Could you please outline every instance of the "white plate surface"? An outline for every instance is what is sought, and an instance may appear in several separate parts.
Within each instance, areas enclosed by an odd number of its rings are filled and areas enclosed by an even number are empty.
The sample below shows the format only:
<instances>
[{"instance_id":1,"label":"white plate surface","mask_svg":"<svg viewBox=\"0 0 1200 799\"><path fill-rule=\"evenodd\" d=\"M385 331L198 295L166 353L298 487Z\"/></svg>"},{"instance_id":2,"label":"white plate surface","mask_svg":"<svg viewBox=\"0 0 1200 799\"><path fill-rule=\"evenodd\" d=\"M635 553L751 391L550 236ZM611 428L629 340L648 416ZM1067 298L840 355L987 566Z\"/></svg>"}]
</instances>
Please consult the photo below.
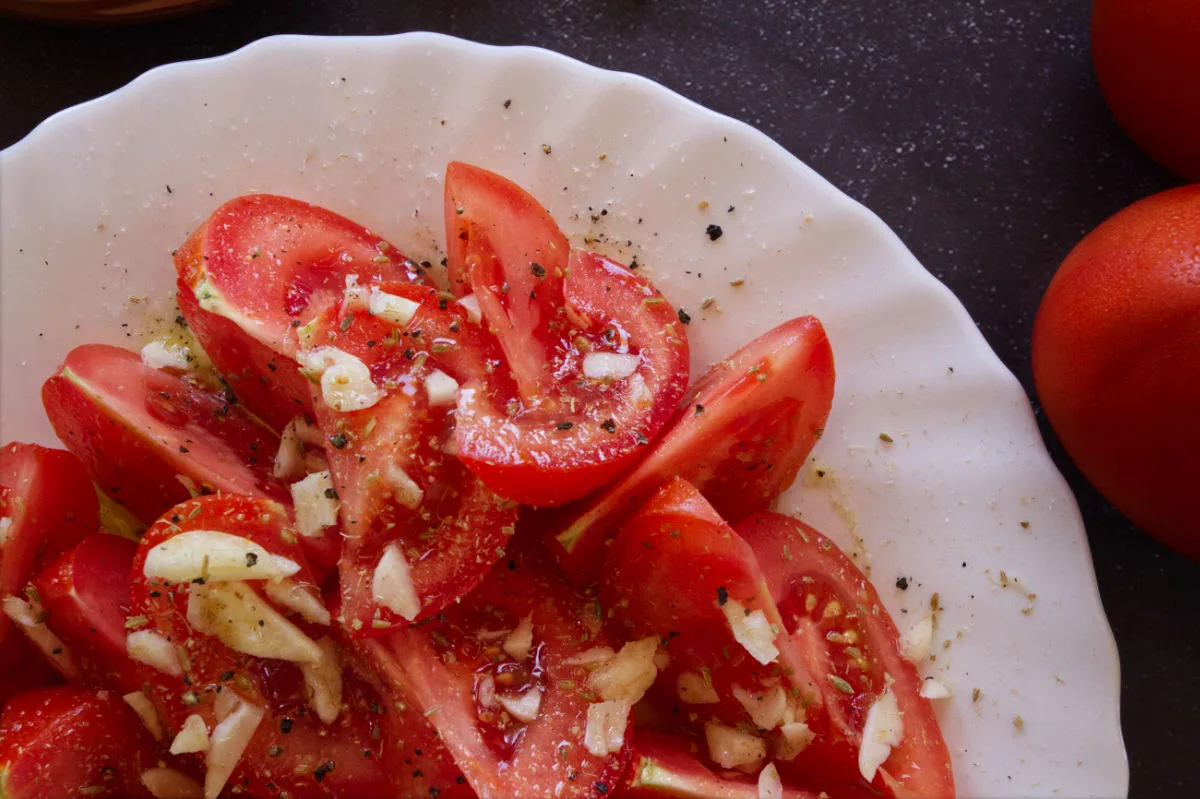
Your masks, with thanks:
<instances>
[{"instance_id":1,"label":"white plate surface","mask_svg":"<svg viewBox=\"0 0 1200 799\"><path fill-rule=\"evenodd\" d=\"M0 156L0 438L54 443L39 404L39 388L71 346L87 341L140 344L148 307L166 313L173 284L170 251L222 201L251 190L287 194L330 207L369 226L418 259L441 257L441 175L448 159L473 161L517 180L544 202L573 239L600 236L610 250L645 264L672 302L691 311L694 372L786 318L811 312L824 320L839 368L835 409L811 463L782 503L860 554L901 628L923 615L935 591L944 607L935 641L936 662L927 669L955 691L940 713L962 796L1126 796L1128 775L1119 726L1118 656L1101 607L1077 505L1043 448L1027 399L952 294L926 272L884 223L761 134L635 76L603 71L539 49L486 47L426 33L381 38L272 37L225 57L155 69L114 94L58 114ZM704 232L714 222L725 232L715 243ZM911 578L907 592L894 586L899 576ZM699 310L705 296L717 298L710 311Z\"/></svg>"}]
</instances>

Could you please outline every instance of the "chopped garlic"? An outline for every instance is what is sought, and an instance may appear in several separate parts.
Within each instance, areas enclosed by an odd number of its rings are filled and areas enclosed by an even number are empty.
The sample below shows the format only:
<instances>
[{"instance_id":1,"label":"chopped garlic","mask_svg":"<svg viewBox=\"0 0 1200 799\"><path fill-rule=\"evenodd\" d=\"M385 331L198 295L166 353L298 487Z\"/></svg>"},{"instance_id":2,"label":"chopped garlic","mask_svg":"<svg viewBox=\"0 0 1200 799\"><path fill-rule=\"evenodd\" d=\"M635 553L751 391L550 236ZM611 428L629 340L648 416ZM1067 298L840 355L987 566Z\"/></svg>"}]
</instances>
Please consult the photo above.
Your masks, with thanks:
<instances>
[{"instance_id":1,"label":"chopped garlic","mask_svg":"<svg viewBox=\"0 0 1200 799\"><path fill-rule=\"evenodd\" d=\"M615 652L609 647L593 647L578 654L564 661L569 665L581 665L590 670L596 668L615 657Z\"/></svg>"},{"instance_id":2,"label":"chopped garlic","mask_svg":"<svg viewBox=\"0 0 1200 799\"><path fill-rule=\"evenodd\" d=\"M641 374L635 374L628 380L629 390L629 400L633 405L643 407L651 405L653 401L653 397L645 383L645 381Z\"/></svg>"},{"instance_id":3,"label":"chopped garlic","mask_svg":"<svg viewBox=\"0 0 1200 799\"><path fill-rule=\"evenodd\" d=\"M207 751L210 745L208 728L203 718L197 714L191 714L187 718L172 742L168 751L172 754L192 753Z\"/></svg>"},{"instance_id":4,"label":"chopped garlic","mask_svg":"<svg viewBox=\"0 0 1200 799\"><path fill-rule=\"evenodd\" d=\"M44 624L40 607L36 608L28 602L14 596L10 595L3 598L3 611L22 631L64 677L73 682L78 681L82 675L80 668L61 640Z\"/></svg>"},{"instance_id":5,"label":"chopped garlic","mask_svg":"<svg viewBox=\"0 0 1200 799\"><path fill-rule=\"evenodd\" d=\"M395 500L401 505L412 510L418 509L424 497L423 489L402 469L394 463L389 463L384 469L384 480L391 489Z\"/></svg>"},{"instance_id":6,"label":"chopped garlic","mask_svg":"<svg viewBox=\"0 0 1200 799\"><path fill-rule=\"evenodd\" d=\"M288 482L302 479L308 471L309 459L304 444L320 444L320 431L301 417L296 417L287 424L281 436L280 445L276 455L273 467L273 475L277 478Z\"/></svg>"},{"instance_id":7,"label":"chopped garlic","mask_svg":"<svg viewBox=\"0 0 1200 799\"><path fill-rule=\"evenodd\" d=\"M372 407L385 397L385 393L374 384L369 367L358 357L333 347L323 346L315 349L302 351L296 355L302 371L309 379L320 380L323 402L335 411L347 413Z\"/></svg>"},{"instance_id":8,"label":"chopped garlic","mask_svg":"<svg viewBox=\"0 0 1200 799\"><path fill-rule=\"evenodd\" d=\"M268 581L263 584L263 589L267 598L280 607L295 612L307 622L327 626L331 624L331 616L315 587L301 585L289 578Z\"/></svg>"},{"instance_id":9,"label":"chopped garlic","mask_svg":"<svg viewBox=\"0 0 1200 799\"><path fill-rule=\"evenodd\" d=\"M654 658L660 642L656 636L625 644L613 658L599 667L589 675L587 685L604 699L624 702L631 705L639 701L653 683L657 675Z\"/></svg>"},{"instance_id":10,"label":"chopped garlic","mask_svg":"<svg viewBox=\"0 0 1200 799\"><path fill-rule=\"evenodd\" d=\"M491 708L496 705L495 682L494 677L489 673L485 673L479 680L476 690L477 701L481 707L487 708Z\"/></svg>"},{"instance_id":11,"label":"chopped garlic","mask_svg":"<svg viewBox=\"0 0 1200 799\"><path fill-rule=\"evenodd\" d=\"M421 603L411 579L410 567L398 543L394 542L386 547L374 572L372 583L372 596L377 603L393 611L409 621L414 620L420 611Z\"/></svg>"},{"instance_id":12,"label":"chopped garlic","mask_svg":"<svg viewBox=\"0 0 1200 799\"><path fill-rule=\"evenodd\" d=\"M164 636L152 630L139 630L128 635L126 641L127 653L132 660L146 664L165 674L173 676L182 676L184 672L175 646Z\"/></svg>"},{"instance_id":13,"label":"chopped garlic","mask_svg":"<svg viewBox=\"0 0 1200 799\"><path fill-rule=\"evenodd\" d=\"M227 718L232 712L236 710L242 700L235 691L228 690L222 690L215 699L213 708L214 716L218 723Z\"/></svg>"},{"instance_id":14,"label":"chopped garlic","mask_svg":"<svg viewBox=\"0 0 1200 799\"><path fill-rule=\"evenodd\" d=\"M290 576L299 571L299 565L289 559L274 555L250 539L218 531L202 530L190 530L179 534L156 545L148 552L144 562L143 573L148 578L158 578L177 583L187 583L200 579L217 582L223 581L257 579L273 579Z\"/></svg>"},{"instance_id":15,"label":"chopped garlic","mask_svg":"<svg viewBox=\"0 0 1200 799\"><path fill-rule=\"evenodd\" d=\"M776 746L775 756L776 760L792 760L809 746L816 737L814 732L803 722L790 722L784 724L779 728L780 738Z\"/></svg>"},{"instance_id":16,"label":"chopped garlic","mask_svg":"<svg viewBox=\"0 0 1200 799\"><path fill-rule=\"evenodd\" d=\"M774 763L770 763L760 772L757 784L757 799L783 799L783 786L777 768Z\"/></svg>"},{"instance_id":17,"label":"chopped garlic","mask_svg":"<svg viewBox=\"0 0 1200 799\"><path fill-rule=\"evenodd\" d=\"M241 582L194 584L190 589L187 611L188 622L196 632L213 636L236 651L258 657L271 658L301 663L311 663L321 659L322 652L315 642L246 584Z\"/></svg>"},{"instance_id":18,"label":"chopped garlic","mask_svg":"<svg viewBox=\"0 0 1200 799\"><path fill-rule=\"evenodd\" d=\"M777 685L770 688L761 695L757 695L735 684L733 688L733 695L746 711L754 723L760 730L769 731L774 729L783 723L787 707L787 695L785 689L781 686Z\"/></svg>"},{"instance_id":19,"label":"chopped garlic","mask_svg":"<svg viewBox=\"0 0 1200 799\"><path fill-rule=\"evenodd\" d=\"M720 702L720 698L710 680L695 672L688 671L680 674L677 681L677 693L680 700L687 704L711 704Z\"/></svg>"},{"instance_id":20,"label":"chopped garlic","mask_svg":"<svg viewBox=\"0 0 1200 799\"><path fill-rule=\"evenodd\" d=\"M641 360L638 355L593 351L585 355L582 361L582 367L585 378L595 380L613 380L629 378L636 372Z\"/></svg>"},{"instance_id":21,"label":"chopped garlic","mask_svg":"<svg viewBox=\"0 0 1200 799\"><path fill-rule=\"evenodd\" d=\"M620 751L624 744L624 737L628 724L631 707L629 703L618 701L605 701L589 705L584 739L585 749L591 754L597 757Z\"/></svg>"},{"instance_id":22,"label":"chopped garlic","mask_svg":"<svg viewBox=\"0 0 1200 799\"><path fill-rule=\"evenodd\" d=\"M142 364L153 369L171 369L179 371L187 371L191 368L188 357L189 353L187 348L169 344L161 340L155 340L145 345L140 352Z\"/></svg>"},{"instance_id":23,"label":"chopped garlic","mask_svg":"<svg viewBox=\"0 0 1200 799\"><path fill-rule=\"evenodd\" d=\"M902 655L911 662L919 665L927 656L931 645L934 631L933 619L932 615L926 615L912 626L900 637L899 644Z\"/></svg>"},{"instance_id":24,"label":"chopped garlic","mask_svg":"<svg viewBox=\"0 0 1200 799\"><path fill-rule=\"evenodd\" d=\"M380 291L377 287L372 287L369 302L369 313L397 326L403 327L409 323L419 308L420 304L406 298Z\"/></svg>"},{"instance_id":25,"label":"chopped garlic","mask_svg":"<svg viewBox=\"0 0 1200 799\"><path fill-rule=\"evenodd\" d=\"M298 664L306 685L310 706L324 724L330 724L336 720L341 708L343 693L342 664L336 645L330 637L326 636L316 642L323 655L316 662Z\"/></svg>"},{"instance_id":26,"label":"chopped garlic","mask_svg":"<svg viewBox=\"0 0 1200 799\"><path fill-rule=\"evenodd\" d=\"M766 748L762 739L744 731L715 722L707 722L704 727L710 758L723 769L752 769L766 758Z\"/></svg>"},{"instance_id":27,"label":"chopped garlic","mask_svg":"<svg viewBox=\"0 0 1200 799\"><path fill-rule=\"evenodd\" d=\"M140 690L123 695L122 699L134 710L154 739L160 741L164 739L164 731L156 709L148 697Z\"/></svg>"},{"instance_id":28,"label":"chopped garlic","mask_svg":"<svg viewBox=\"0 0 1200 799\"><path fill-rule=\"evenodd\" d=\"M453 406L457 403L458 382L444 372L435 369L424 379L424 385L430 405L434 407Z\"/></svg>"},{"instance_id":29,"label":"chopped garlic","mask_svg":"<svg viewBox=\"0 0 1200 799\"><path fill-rule=\"evenodd\" d=\"M358 275L352 274L346 276L341 313L344 316L350 313L367 309L368 305L368 288L358 284Z\"/></svg>"},{"instance_id":30,"label":"chopped garlic","mask_svg":"<svg viewBox=\"0 0 1200 799\"><path fill-rule=\"evenodd\" d=\"M722 607L733 636L751 656L761 664L765 665L773 662L779 657L779 651L774 643L776 635L763 610L757 610L747 613L741 603L733 599L727 599Z\"/></svg>"},{"instance_id":31,"label":"chopped garlic","mask_svg":"<svg viewBox=\"0 0 1200 799\"><path fill-rule=\"evenodd\" d=\"M149 793L156 799L204 799L204 791L203 787L186 775L174 769L165 767L156 767L143 772L140 776L140 780Z\"/></svg>"},{"instance_id":32,"label":"chopped garlic","mask_svg":"<svg viewBox=\"0 0 1200 799\"><path fill-rule=\"evenodd\" d=\"M325 528L337 524L340 502L336 497L330 471L326 470L310 474L290 486L298 532L305 537L319 537Z\"/></svg>"},{"instance_id":33,"label":"chopped garlic","mask_svg":"<svg viewBox=\"0 0 1200 799\"><path fill-rule=\"evenodd\" d=\"M4 547L8 540L10 528L12 524L12 519L9 517L0 517L0 550Z\"/></svg>"},{"instance_id":34,"label":"chopped garlic","mask_svg":"<svg viewBox=\"0 0 1200 799\"><path fill-rule=\"evenodd\" d=\"M512 658L517 661L523 661L528 655L532 647L533 641L532 615L527 615L521 619L517 626L505 639L502 645L503 650Z\"/></svg>"},{"instance_id":35,"label":"chopped garlic","mask_svg":"<svg viewBox=\"0 0 1200 799\"><path fill-rule=\"evenodd\" d=\"M542 702L542 692L536 687L530 688L520 695L502 694L497 694L495 698L511 716L524 723L530 723L536 719Z\"/></svg>"},{"instance_id":36,"label":"chopped garlic","mask_svg":"<svg viewBox=\"0 0 1200 799\"><path fill-rule=\"evenodd\" d=\"M480 324L481 320L481 310L478 298L473 293L457 299L457 303L466 311L468 320L474 324Z\"/></svg>"},{"instance_id":37,"label":"chopped garlic","mask_svg":"<svg viewBox=\"0 0 1200 799\"><path fill-rule=\"evenodd\" d=\"M952 694L948 687L934 678L930 677L926 677L922 682L919 694L921 697L933 700L950 698Z\"/></svg>"},{"instance_id":38,"label":"chopped garlic","mask_svg":"<svg viewBox=\"0 0 1200 799\"><path fill-rule=\"evenodd\" d=\"M236 709L215 727L210 738L210 746L206 758L207 772L205 776L204 793L206 799L218 799L225 785L241 758L246 748L265 715L265 710L242 700Z\"/></svg>"},{"instance_id":39,"label":"chopped garlic","mask_svg":"<svg viewBox=\"0 0 1200 799\"><path fill-rule=\"evenodd\" d=\"M903 739L903 725L902 716L895 696L889 686L871 706L866 715L858 758L858 764L861 776L869 782L873 780L878 769L888 758L893 747L899 745Z\"/></svg>"}]
</instances>

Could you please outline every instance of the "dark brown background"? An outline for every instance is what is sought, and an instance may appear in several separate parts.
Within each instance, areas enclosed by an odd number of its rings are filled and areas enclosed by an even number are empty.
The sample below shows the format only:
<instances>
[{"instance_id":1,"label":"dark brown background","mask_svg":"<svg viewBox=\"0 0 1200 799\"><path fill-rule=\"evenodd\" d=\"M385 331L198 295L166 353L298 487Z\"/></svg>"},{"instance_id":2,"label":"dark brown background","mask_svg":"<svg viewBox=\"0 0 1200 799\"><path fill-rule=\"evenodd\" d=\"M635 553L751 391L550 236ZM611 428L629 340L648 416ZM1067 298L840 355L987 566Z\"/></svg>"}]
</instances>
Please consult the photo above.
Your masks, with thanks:
<instances>
[{"instance_id":1,"label":"dark brown background","mask_svg":"<svg viewBox=\"0 0 1200 799\"><path fill-rule=\"evenodd\" d=\"M115 89L148 68L172 61L217 55L272 33L371 34L432 30L490 43L540 45L603 67L640 73L716 110L745 121L764 131L889 223L925 265L960 297L998 354L1032 394L1028 340L1039 299L1057 264L1082 235L1125 204L1176 182L1127 141L1107 111L1091 73L1087 34L1090 5L1086 0L804 0L742 3L738 0L562 0L544 3L395 0L244 0L193 17L114 29L61 29L0 20L0 147L13 143L54 111ZM1131 762L1133 798L1200 796L1200 568L1142 536L1083 481L1043 425L1052 452L1077 493L1087 525L1103 599L1118 640L1123 666L1123 725Z\"/></svg>"}]
</instances>

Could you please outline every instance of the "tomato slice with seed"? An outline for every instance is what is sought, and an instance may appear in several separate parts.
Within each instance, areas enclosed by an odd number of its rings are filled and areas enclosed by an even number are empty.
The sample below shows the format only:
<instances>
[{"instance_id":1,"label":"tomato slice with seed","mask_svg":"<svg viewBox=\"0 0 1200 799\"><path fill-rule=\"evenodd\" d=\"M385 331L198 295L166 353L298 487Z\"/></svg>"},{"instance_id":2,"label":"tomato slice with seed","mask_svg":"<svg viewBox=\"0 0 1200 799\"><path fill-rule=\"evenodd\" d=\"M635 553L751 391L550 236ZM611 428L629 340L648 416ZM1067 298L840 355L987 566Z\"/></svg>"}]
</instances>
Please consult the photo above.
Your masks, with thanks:
<instances>
[{"instance_id":1,"label":"tomato slice with seed","mask_svg":"<svg viewBox=\"0 0 1200 799\"><path fill-rule=\"evenodd\" d=\"M586 694L587 668L571 659L592 648L606 645L595 604L575 595L542 558L518 550L496 567L488 578L460 604L447 608L442 616L389 637L363 643L363 649L398 697L428 716L473 788L482 799L522 796L599 797L614 791L627 764L625 750L599 758L589 754L583 744L589 706L594 698ZM541 693L527 723L504 710L499 694L515 700L532 692ZM525 617L530 617L532 636L526 649L506 651L504 643Z\"/></svg>"},{"instance_id":2,"label":"tomato slice with seed","mask_svg":"<svg viewBox=\"0 0 1200 799\"><path fill-rule=\"evenodd\" d=\"M460 407L458 431L460 458L501 496L527 505L556 506L588 494L628 467L657 435L685 392L689 374L688 339L678 314L645 278L598 254L569 249L564 235L534 198L509 180L477 167L454 162L447 169L446 196L448 263L455 290L477 300L486 327L498 340L515 383L516 396L509 396L491 384L488 393L473 393Z\"/></svg>"},{"instance_id":3,"label":"tomato slice with seed","mask_svg":"<svg viewBox=\"0 0 1200 799\"><path fill-rule=\"evenodd\" d=\"M822 433L833 400L834 368L832 351L821 323L811 316L793 319L757 338L714 367L697 383L646 457L621 478L591 498L564 509L548 523L553 531L548 543L560 563L575 580L585 583L596 580L606 543L641 504L671 478L678 475L695 485L723 518L737 520L768 505L790 485Z\"/></svg>"},{"instance_id":4,"label":"tomato slice with seed","mask_svg":"<svg viewBox=\"0 0 1200 799\"><path fill-rule=\"evenodd\" d=\"M137 353L106 345L84 345L71 351L56 375L43 385L43 404L59 438L84 460L100 487L145 523L154 520L169 508L196 494L220 491L287 500L287 492L271 473L279 438L236 404L224 393L177 372L146 366Z\"/></svg>"},{"instance_id":5,"label":"tomato slice with seed","mask_svg":"<svg viewBox=\"0 0 1200 799\"><path fill-rule=\"evenodd\" d=\"M157 765L158 750L142 722L115 692L72 686L37 689L13 698L0 717L0 795L13 799L65 799L82 796L97 796L103 799L147 799L151 796L140 780L142 772Z\"/></svg>"},{"instance_id":6,"label":"tomato slice with seed","mask_svg":"<svg viewBox=\"0 0 1200 799\"><path fill-rule=\"evenodd\" d=\"M653 495L640 512L627 523L613 543L600 591L604 606L611 609L613 630L622 638L634 640L653 635L663 640L671 662L659 675L657 690L659 700L685 727L693 713L734 726L753 721L738 698L739 690L758 697L775 688L782 694L781 716L769 730L786 720L804 721L819 710L819 695L802 660L782 632L783 623L752 549L725 523L695 487L677 477ZM734 617L744 622L735 630Z\"/></svg>"},{"instance_id":7,"label":"tomato slice with seed","mask_svg":"<svg viewBox=\"0 0 1200 799\"><path fill-rule=\"evenodd\" d=\"M383 239L337 213L297 200L273 195L258 194L239 197L220 206L175 254L180 306L191 330L242 401L276 429L281 429L299 412L309 412L307 384L290 355L294 350L294 327L311 321L327 304L340 301L348 276L364 285L383 280L419 280L421 269Z\"/></svg>"},{"instance_id":8,"label":"tomato slice with seed","mask_svg":"<svg viewBox=\"0 0 1200 799\"><path fill-rule=\"evenodd\" d=\"M779 513L758 513L738 524L737 531L751 545L764 569L772 596L777 600L786 628L816 680L824 701L829 725L827 733L831 746L845 745L857 758L867 711L889 684L902 714L904 736L881 767L872 787L889 796L951 797L955 794L949 754L929 700L919 696L921 681L915 667L901 656L897 629L868 579L834 543L809 526ZM799 770L820 754L820 746L793 761Z\"/></svg>"}]
</instances>

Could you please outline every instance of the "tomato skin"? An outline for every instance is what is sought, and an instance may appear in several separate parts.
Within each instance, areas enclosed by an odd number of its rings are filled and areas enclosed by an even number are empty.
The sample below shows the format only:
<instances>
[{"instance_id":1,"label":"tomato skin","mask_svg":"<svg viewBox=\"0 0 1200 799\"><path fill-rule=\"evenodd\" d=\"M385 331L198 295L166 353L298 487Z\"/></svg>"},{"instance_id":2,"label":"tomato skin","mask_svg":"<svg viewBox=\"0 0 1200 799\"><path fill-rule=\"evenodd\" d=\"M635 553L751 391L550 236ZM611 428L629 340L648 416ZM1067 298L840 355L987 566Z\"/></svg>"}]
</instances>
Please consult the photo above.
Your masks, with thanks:
<instances>
[{"instance_id":1,"label":"tomato skin","mask_svg":"<svg viewBox=\"0 0 1200 799\"><path fill-rule=\"evenodd\" d=\"M331 211L290 198L261 194L241 196L221 205L175 254L180 307L194 334L219 370L226 374L241 401L276 429L282 429L294 416L309 412L307 382L290 356L295 350L293 323L305 324L330 303L340 301L347 276L355 276L363 285L384 280L419 280L419 268L384 240L355 223Z\"/></svg>"},{"instance_id":2,"label":"tomato skin","mask_svg":"<svg viewBox=\"0 0 1200 799\"><path fill-rule=\"evenodd\" d=\"M71 453L30 444L10 443L0 448L0 516L11 520L5 533L0 562L0 597L20 594L34 572L99 528L99 506L91 480L79 459ZM0 648L5 647L12 623L6 615L0 613Z\"/></svg>"},{"instance_id":3,"label":"tomato skin","mask_svg":"<svg viewBox=\"0 0 1200 799\"><path fill-rule=\"evenodd\" d=\"M914 796L946 799L955 795L949 754L929 700L919 696L921 679L914 666L899 654L899 633L869 580L835 544L806 524L782 514L765 512L752 515L736 526L737 532L752 548L763 567L770 592L778 604L785 625L821 693L828 723L818 731L824 738L780 770L801 779L808 770L831 779L850 779L846 787L819 785L833 793L854 789L858 774L839 774L830 762L847 749L856 759L869 700L883 692L889 676L904 722L904 738L881 767L871 787L895 799ZM850 666L845 643L831 643L829 632L854 633L861 658ZM840 675L856 692L848 696L822 675ZM826 616L830 601L839 603L842 611ZM811 610L806 604L809 594L816 598Z\"/></svg>"},{"instance_id":4,"label":"tomato skin","mask_svg":"<svg viewBox=\"0 0 1200 799\"><path fill-rule=\"evenodd\" d=\"M72 799L84 795L113 799L149 799L150 795L141 782L140 773L157 765L156 746L137 715L113 692L72 686L38 689L13 698L0 718L0 795L12 799Z\"/></svg>"},{"instance_id":5,"label":"tomato skin","mask_svg":"<svg viewBox=\"0 0 1200 799\"><path fill-rule=\"evenodd\" d=\"M1200 7L1192 0L1093 0L1091 23L1091 48L1096 75L1108 105L1124 129L1141 148L1168 169L1191 181L1200 180L1200 106L1200 75L1195 66L1195 47L1200 38Z\"/></svg>"},{"instance_id":6,"label":"tomato skin","mask_svg":"<svg viewBox=\"0 0 1200 799\"><path fill-rule=\"evenodd\" d=\"M1198 472L1193 454L1200 445L1200 422L1193 411L1200 400L1200 275L1195 264L1200 241L1200 184L1156 194L1124 209L1092 231L1067 256L1044 295L1033 330L1032 365L1038 396L1049 420L1071 458L1097 489L1145 532L1192 559L1200 560L1200 539L1194 523L1192 499Z\"/></svg>"},{"instance_id":7,"label":"tomato skin","mask_svg":"<svg viewBox=\"0 0 1200 799\"><path fill-rule=\"evenodd\" d=\"M137 353L105 345L84 345L71 351L58 372L43 385L43 403L56 433L69 448L81 457L102 489L147 524L192 494L177 475L191 478L198 490L249 494L287 501L288 493L270 473L279 438L225 396L174 372L145 366Z\"/></svg>"},{"instance_id":8,"label":"tomato skin","mask_svg":"<svg viewBox=\"0 0 1200 799\"><path fill-rule=\"evenodd\" d=\"M132 566L137 547L135 542L109 534L100 533L86 538L39 573L32 581L44 609L50 614L46 624L63 642L80 665L85 682L96 687L110 687L126 693L141 689L143 668L127 656L125 620L131 615L129 598Z\"/></svg>"},{"instance_id":9,"label":"tomato skin","mask_svg":"<svg viewBox=\"0 0 1200 799\"><path fill-rule=\"evenodd\" d=\"M591 582L598 578L606 544L639 505L676 475L695 485L723 518L737 520L768 505L790 485L822 433L833 401L835 375L832 349L821 323L812 316L788 321L762 335L713 367L692 389L646 457L614 483L580 503L565 508L548 523L553 530L547 544L563 568L579 583Z\"/></svg>"}]
</instances>

